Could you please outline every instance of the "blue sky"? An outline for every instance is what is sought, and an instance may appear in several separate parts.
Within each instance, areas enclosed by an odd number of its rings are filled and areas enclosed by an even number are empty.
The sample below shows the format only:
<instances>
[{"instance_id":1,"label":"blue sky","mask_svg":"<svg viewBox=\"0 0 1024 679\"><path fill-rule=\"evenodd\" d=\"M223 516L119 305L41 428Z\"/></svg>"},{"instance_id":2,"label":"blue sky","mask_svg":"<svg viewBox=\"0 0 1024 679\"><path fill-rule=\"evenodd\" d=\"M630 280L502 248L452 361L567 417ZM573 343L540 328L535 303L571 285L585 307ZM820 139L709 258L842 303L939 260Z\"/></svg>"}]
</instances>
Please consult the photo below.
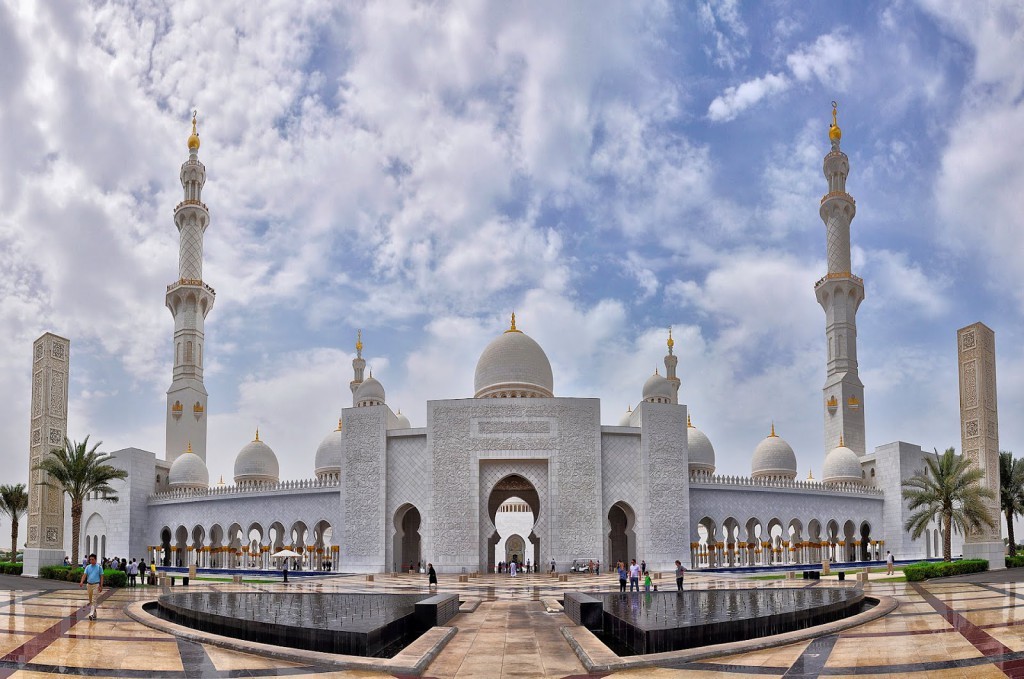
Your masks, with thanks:
<instances>
[{"instance_id":1,"label":"blue sky","mask_svg":"<svg viewBox=\"0 0 1024 679\"><path fill-rule=\"evenodd\" d=\"M675 326L682 399L716 448L720 473L748 474L752 450L773 422L797 451L801 476L822 466L823 317L812 288L824 271L824 228L817 213L831 102L836 99L858 212L853 224L854 272L866 279L867 298L859 313L859 346L869 447L899 439L931 447L959 446L955 330L980 319L996 330L1002 448L1024 451L1024 297L1019 284L1024 236L1019 197L1024 186L1024 10L1019 2L891 2L887 3L366 3L340 8L331 3L95 3L79 7L0 2L0 121L8 151L0 170L0 321L9 341L0 363L9 403L0 413L12 481L26 477L30 342L46 329L72 338L71 435L163 452L164 393L170 381L172 323L162 295L177 273L177 235L171 219L192 108L197 108L212 219L206 238L205 278L219 293L206 325L211 475L230 477L233 458L258 424L289 478L311 476L314 450L347 404L355 330L363 327L367 360L388 391L388 402L422 427L427 399L470 397L476 357L516 309L520 327L543 345L553 363L556 395L601 397L603 422L615 423L664 354L665 327Z\"/></svg>"}]
</instances>

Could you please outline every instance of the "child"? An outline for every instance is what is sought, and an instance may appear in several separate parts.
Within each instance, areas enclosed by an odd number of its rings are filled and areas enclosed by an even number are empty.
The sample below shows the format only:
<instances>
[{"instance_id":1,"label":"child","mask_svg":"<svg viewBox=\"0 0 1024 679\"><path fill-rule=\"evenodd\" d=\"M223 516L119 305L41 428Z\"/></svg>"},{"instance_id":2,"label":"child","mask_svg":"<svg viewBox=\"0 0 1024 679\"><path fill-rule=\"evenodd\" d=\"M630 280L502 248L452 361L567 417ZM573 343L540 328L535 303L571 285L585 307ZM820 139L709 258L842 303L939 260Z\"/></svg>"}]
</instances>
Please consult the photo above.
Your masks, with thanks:
<instances>
[{"instance_id":1,"label":"child","mask_svg":"<svg viewBox=\"0 0 1024 679\"><path fill-rule=\"evenodd\" d=\"M651 590L652 581L651 576L649 572L646 572L644 579L644 588L645 592L650 592Z\"/></svg>"}]
</instances>

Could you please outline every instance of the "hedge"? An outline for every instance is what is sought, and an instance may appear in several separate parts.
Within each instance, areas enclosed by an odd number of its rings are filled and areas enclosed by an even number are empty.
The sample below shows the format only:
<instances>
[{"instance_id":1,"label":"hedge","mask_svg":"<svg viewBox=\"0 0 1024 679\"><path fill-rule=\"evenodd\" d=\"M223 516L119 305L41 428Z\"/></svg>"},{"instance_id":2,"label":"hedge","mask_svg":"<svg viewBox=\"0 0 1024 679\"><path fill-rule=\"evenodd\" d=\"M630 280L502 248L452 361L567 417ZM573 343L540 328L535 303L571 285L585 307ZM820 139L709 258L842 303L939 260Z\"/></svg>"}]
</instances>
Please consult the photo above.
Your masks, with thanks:
<instances>
[{"instance_id":1,"label":"hedge","mask_svg":"<svg viewBox=\"0 0 1024 679\"><path fill-rule=\"evenodd\" d=\"M905 566L903 570L907 581L919 581L934 578L988 571L989 561L981 559L970 559L948 562L921 562Z\"/></svg>"},{"instance_id":2,"label":"hedge","mask_svg":"<svg viewBox=\"0 0 1024 679\"><path fill-rule=\"evenodd\" d=\"M0 573L11 575L21 575L23 571L23 563L0 562Z\"/></svg>"},{"instance_id":3,"label":"hedge","mask_svg":"<svg viewBox=\"0 0 1024 679\"><path fill-rule=\"evenodd\" d=\"M1024 555L1016 555L1012 557L1007 556L1005 560L1007 568L1011 568L1024 567Z\"/></svg>"},{"instance_id":4,"label":"hedge","mask_svg":"<svg viewBox=\"0 0 1024 679\"><path fill-rule=\"evenodd\" d=\"M67 566L44 566L39 569L39 576L43 578L77 583L80 582L84 569L79 567L73 569ZM127 583L127 575L120 570L104 569L104 584L109 587L124 587Z\"/></svg>"}]
</instances>

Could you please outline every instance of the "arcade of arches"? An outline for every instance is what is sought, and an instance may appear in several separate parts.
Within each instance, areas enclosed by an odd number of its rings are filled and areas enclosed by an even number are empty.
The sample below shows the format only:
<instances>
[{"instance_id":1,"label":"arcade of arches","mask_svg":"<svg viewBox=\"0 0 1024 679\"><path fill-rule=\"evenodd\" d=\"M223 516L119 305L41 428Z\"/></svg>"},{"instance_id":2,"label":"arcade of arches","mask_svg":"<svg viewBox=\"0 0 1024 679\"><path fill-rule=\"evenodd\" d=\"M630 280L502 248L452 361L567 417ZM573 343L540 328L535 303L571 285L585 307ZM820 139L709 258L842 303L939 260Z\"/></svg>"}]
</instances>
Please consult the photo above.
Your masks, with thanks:
<instances>
[{"instance_id":1,"label":"arcade of arches","mask_svg":"<svg viewBox=\"0 0 1024 679\"><path fill-rule=\"evenodd\" d=\"M814 519L805 523L798 518L785 522L775 517L765 522L754 517L742 522L730 516L720 523L705 515L697 524L695 537L691 538L691 568L819 563L826 558L833 562L854 562L883 559L885 552L885 541L872 538L872 526L868 521L842 520L831 519L824 522Z\"/></svg>"},{"instance_id":2,"label":"arcade of arches","mask_svg":"<svg viewBox=\"0 0 1024 679\"><path fill-rule=\"evenodd\" d=\"M166 526L161 530L160 545L151 547L149 557L165 566L187 567L193 564L201 568L270 569L280 566L271 555L287 548L302 555L299 559L294 557L289 565L294 569L317 570L339 570L339 547L333 543L333 528L329 521L321 520L309 527L304 521L296 521L287 527L277 520L267 526L254 522L245 527L238 523L233 523L225 527L218 523L208 528L197 525L189 529L182 525L173 530Z\"/></svg>"}]
</instances>

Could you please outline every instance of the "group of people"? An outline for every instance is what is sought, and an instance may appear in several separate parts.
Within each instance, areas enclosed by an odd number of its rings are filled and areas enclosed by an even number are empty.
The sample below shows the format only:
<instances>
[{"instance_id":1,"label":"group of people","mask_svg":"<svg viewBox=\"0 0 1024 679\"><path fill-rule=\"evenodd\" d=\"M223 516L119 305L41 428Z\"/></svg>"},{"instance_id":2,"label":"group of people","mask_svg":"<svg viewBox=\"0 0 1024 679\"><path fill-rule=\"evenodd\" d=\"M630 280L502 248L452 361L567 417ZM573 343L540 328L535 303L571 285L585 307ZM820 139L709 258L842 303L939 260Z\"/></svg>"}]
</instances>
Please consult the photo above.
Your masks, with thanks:
<instances>
[{"instance_id":1,"label":"group of people","mask_svg":"<svg viewBox=\"0 0 1024 679\"><path fill-rule=\"evenodd\" d=\"M507 573L512 577L516 577L519 572L528 574L537 571L532 564L530 558L526 560L525 564L520 564L516 559L509 562L500 561L496 566L496 573Z\"/></svg>"},{"instance_id":2,"label":"group of people","mask_svg":"<svg viewBox=\"0 0 1024 679\"><path fill-rule=\"evenodd\" d=\"M118 570L126 574L128 587L136 587L139 583L139 576L142 575L142 584L146 585L147 565L144 559L133 559L129 561L125 558L119 558L115 557L98 560L96 554L83 556L82 565L84 570L90 565L95 565L101 570ZM155 561L149 565L149 584L156 585L157 566ZM64 566L72 566L69 557L65 556L64 561Z\"/></svg>"},{"instance_id":3,"label":"group of people","mask_svg":"<svg viewBox=\"0 0 1024 679\"><path fill-rule=\"evenodd\" d=\"M629 584L629 591L640 591L640 581L643 577L644 591L649 592L652 588L652 579L645 560L642 560L639 565L634 557L628 567L622 561L618 562L616 568L619 579L619 592L626 592L627 580ZM682 592L685 573L687 569L683 566L680 560L675 560L675 574L677 590ZM653 590L657 592L657 585L653 585Z\"/></svg>"}]
</instances>

